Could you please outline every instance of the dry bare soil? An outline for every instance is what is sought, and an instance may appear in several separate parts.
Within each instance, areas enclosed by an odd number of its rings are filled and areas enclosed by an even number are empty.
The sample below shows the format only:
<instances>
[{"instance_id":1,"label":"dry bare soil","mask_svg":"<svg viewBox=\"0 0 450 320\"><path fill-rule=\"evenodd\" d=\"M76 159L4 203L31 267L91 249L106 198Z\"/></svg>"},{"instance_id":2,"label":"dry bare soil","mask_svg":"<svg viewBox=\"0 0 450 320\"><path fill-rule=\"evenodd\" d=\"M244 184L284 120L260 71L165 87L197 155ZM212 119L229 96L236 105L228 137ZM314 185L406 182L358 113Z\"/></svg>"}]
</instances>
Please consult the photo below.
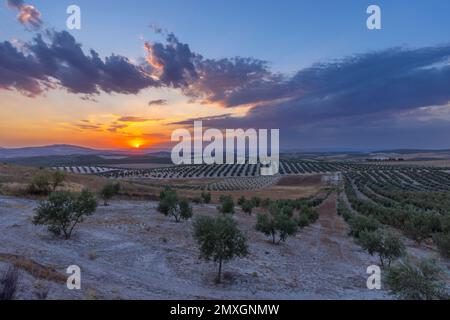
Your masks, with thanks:
<instances>
[{"instance_id":1,"label":"dry bare soil","mask_svg":"<svg viewBox=\"0 0 450 320\"><path fill-rule=\"evenodd\" d=\"M254 230L255 217L238 212L235 216L241 228L248 236L250 256L224 264L225 280L221 285L215 285L214 278L217 270L215 265L198 260L199 251L192 237L192 221L176 223L156 211L157 202L120 200L114 201L107 207L101 207L79 227L71 240L56 239L48 233L45 227L35 226L31 223L36 200L0 196L0 272L4 271L11 263L20 266L20 278L18 299L36 299L42 290L48 290L48 299L356 299L381 299L390 298L384 290L370 290L366 288L366 267L377 262L377 258L365 254L347 235L347 226L336 213L335 202L336 195L332 194L319 208L320 216L318 221L281 245L272 245L264 235ZM65 283L65 269L71 265L78 265L82 272L82 290L67 290ZM194 207L195 214L216 215L216 208L212 205Z\"/></svg>"}]
</instances>

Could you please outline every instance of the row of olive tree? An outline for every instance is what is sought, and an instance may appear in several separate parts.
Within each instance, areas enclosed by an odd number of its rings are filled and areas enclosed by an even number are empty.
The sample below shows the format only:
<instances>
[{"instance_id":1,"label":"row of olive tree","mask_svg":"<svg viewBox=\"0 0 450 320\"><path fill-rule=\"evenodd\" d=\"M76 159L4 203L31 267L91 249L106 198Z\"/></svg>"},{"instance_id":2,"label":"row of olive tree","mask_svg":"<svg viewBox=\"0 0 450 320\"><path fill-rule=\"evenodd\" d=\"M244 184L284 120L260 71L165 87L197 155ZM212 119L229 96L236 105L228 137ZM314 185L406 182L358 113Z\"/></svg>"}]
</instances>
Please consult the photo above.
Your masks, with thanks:
<instances>
[{"instance_id":1,"label":"row of olive tree","mask_svg":"<svg viewBox=\"0 0 450 320\"><path fill-rule=\"evenodd\" d=\"M364 216L354 212L340 199L338 202L338 213L346 220L350 227L350 235L354 237L356 242L371 255L378 255L381 267L386 270L384 278L384 282L390 290L392 294L401 298L417 300L427 299L448 299L448 295L440 279L441 273L432 260L423 260L418 263L413 263L408 259L405 246L398 235L385 229L377 220L370 216ZM396 259L400 259L398 263L391 265Z\"/></svg>"}]
</instances>

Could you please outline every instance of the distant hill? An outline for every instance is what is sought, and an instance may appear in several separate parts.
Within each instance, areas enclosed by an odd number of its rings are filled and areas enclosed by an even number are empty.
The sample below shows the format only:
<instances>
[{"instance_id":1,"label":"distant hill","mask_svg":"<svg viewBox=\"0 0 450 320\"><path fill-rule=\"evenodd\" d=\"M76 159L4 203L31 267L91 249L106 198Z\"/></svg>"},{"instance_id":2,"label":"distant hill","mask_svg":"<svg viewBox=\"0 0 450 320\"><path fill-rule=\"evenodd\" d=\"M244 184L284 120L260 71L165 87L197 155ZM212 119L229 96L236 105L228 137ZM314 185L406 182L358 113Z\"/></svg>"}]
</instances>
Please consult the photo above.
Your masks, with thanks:
<instances>
[{"instance_id":1,"label":"distant hill","mask_svg":"<svg viewBox=\"0 0 450 320\"><path fill-rule=\"evenodd\" d=\"M61 144L55 145L33 147L13 148L0 148L0 159L22 158L27 157L54 156L81 155L87 155L110 154L114 152L112 151L91 149L89 148L71 145Z\"/></svg>"},{"instance_id":2,"label":"distant hill","mask_svg":"<svg viewBox=\"0 0 450 320\"><path fill-rule=\"evenodd\" d=\"M450 149L402 149L389 149L387 150L381 150L371 152L373 153L387 153L406 154L427 153L449 153L450 151Z\"/></svg>"}]
</instances>

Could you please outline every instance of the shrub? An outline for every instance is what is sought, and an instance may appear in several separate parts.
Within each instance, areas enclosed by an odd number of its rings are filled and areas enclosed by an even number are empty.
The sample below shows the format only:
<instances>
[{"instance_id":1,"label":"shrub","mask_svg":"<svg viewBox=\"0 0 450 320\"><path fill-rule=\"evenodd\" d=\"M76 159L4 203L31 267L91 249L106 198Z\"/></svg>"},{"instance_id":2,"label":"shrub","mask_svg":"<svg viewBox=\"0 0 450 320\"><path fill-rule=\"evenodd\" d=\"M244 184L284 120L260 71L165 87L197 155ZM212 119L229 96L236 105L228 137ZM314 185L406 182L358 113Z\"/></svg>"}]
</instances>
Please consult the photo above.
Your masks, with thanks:
<instances>
[{"instance_id":1,"label":"shrub","mask_svg":"<svg viewBox=\"0 0 450 320\"><path fill-rule=\"evenodd\" d=\"M50 193L51 189L51 180L48 172L43 170L41 170L35 174L32 178L28 186L28 192L31 194L43 195L47 195Z\"/></svg>"},{"instance_id":2,"label":"shrub","mask_svg":"<svg viewBox=\"0 0 450 320\"><path fill-rule=\"evenodd\" d=\"M247 239L238 228L235 220L230 215L220 215L215 218L204 216L199 216L194 223L194 236L200 248L200 258L201 258L207 261L213 261L219 264L218 274L216 279L219 284L221 280L222 266L223 262L229 261L236 257L246 256L248 253Z\"/></svg>"},{"instance_id":3,"label":"shrub","mask_svg":"<svg viewBox=\"0 0 450 320\"><path fill-rule=\"evenodd\" d=\"M438 233L434 235L433 239L437 246L442 256L448 258L450 257L450 233L448 232L441 232L443 233Z\"/></svg>"},{"instance_id":4,"label":"shrub","mask_svg":"<svg viewBox=\"0 0 450 320\"><path fill-rule=\"evenodd\" d=\"M252 201L246 200L241 205L243 212L247 213L247 214L251 215L254 205Z\"/></svg>"},{"instance_id":5,"label":"shrub","mask_svg":"<svg viewBox=\"0 0 450 320\"><path fill-rule=\"evenodd\" d=\"M70 238L73 231L77 224L83 221L84 217L91 215L96 211L97 206L97 202L93 194L89 190L85 189L80 194L76 194L68 192L53 192L46 201L41 202L35 210L36 214L33 219L33 224L47 225L49 231L57 235L63 234L67 240Z\"/></svg>"},{"instance_id":6,"label":"shrub","mask_svg":"<svg viewBox=\"0 0 450 320\"><path fill-rule=\"evenodd\" d=\"M272 237L272 241L274 244L286 241L287 237L296 233L298 229L296 221L290 216L283 212L283 208L281 208L275 204L272 204L269 208L268 213L262 213L257 215L256 230L262 232L266 235ZM277 233L279 238L278 242L276 242L276 237Z\"/></svg>"},{"instance_id":7,"label":"shrub","mask_svg":"<svg viewBox=\"0 0 450 320\"><path fill-rule=\"evenodd\" d=\"M102 199L104 202L104 206L107 206L108 204L108 200L109 200L120 192L121 187L119 183L112 183L108 182L108 183L104 185L100 192L100 195Z\"/></svg>"},{"instance_id":8,"label":"shrub","mask_svg":"<svg viewBox=\"0 0 450 320\"><path fill-rule=\"evenodd\" d=\"M440 271L436 266L434 262L430 260L422 260L417 266L407 262L401 262L398 266L394 266L389 269L385 278L385 282L390 289L391 293L400 297L401 298L411 300L425 300L448 299L449 297L447 292L446 294L444 285L439 281L440 275Z\"/></svg>"},{"instance_id":9,"label":"shrub","mask_svg":"<svg viewBox=\"0 0 450 320\"><path fill-rule=\"evenodd\" d=\"M221 205L217 207L218 211L223 214L234 214L234 202L231 196L221 196L220 199Z\"/></svg>"},{"instance_id":10,"label":"shrub","mask_svg":"<svg viewBox=\"0 0 450 320\"><path fill-rule=\"evenodd\" d=\"M364 231L373 231L377 230L380 226L379 222L374 218L361 215L357 215L348 221L350 228L350 233L353 237L358 238L359 238L361 232Z\"/></svg>"},{"instance_id":11,"label":"shrub","mask_svg":"<svg viewBox=\"0 0 450 320\"><path fill-rule=\"evenodd\" d=\"M384 268L387 263L388 268L392 261L404 255L405 251L405 247L398 236L380 229L374 231L364 230L360 232L358 242L363 249L367 250L370 255L378 254L382 268Z\"/></svg>"},{"instance_id":12,"label":"shrub","mask_svg":"<svg viewBox=\"0 0 450 320\"><path fill-rule=\"evenodd\" d=\"M207 204L211 202L211 193L207 192L202 192L201 195L202 200L203 198L203 202Z\"/></svg>"},{"instance_id":13,"label":"shrub","mask_svg":"<svg viewBox=\"0 0 450 320\"><path fill-rule=\"evenodd\" d=\"M16 267L10 267L4 274L0 280L0 300L13 300L17 289L18 275L18 268Z\"/></svg>"}]
</instances>

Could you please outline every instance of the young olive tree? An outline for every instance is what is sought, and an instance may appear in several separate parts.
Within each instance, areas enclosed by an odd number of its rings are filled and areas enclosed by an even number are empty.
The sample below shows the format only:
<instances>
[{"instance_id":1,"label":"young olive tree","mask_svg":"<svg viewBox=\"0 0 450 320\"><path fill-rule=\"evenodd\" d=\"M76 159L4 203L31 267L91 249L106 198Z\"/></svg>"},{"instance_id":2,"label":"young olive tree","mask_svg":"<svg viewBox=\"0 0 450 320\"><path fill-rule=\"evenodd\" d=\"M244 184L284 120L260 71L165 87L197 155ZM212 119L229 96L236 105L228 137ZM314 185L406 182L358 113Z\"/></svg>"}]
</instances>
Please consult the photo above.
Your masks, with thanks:
<instances>
[{"instance_id":1,"label":"young olive tree","mask_svg":"<svg viewBox=\"0 0 450 320\"><path fill-rule=\"evenodd\" d=\"M359 233L359 237L358 242L364 250L365 249L371 255L378 254L382 268L386 267L384 266L390 267L392 261L404 255L405 253L405 247L400 238L392 233L379 229L375 231L370 231L364 230Z\"/></svg>"},{"instance_id":2,"label":"young olive tree","mask_svg":"<svg viewBox=\"0 0 450 320\"><path fill-rule=\"evenodd\" d=\"M222 196L224 195L220 196L220 201L221 205L217 207L218 211L223 214L234 214L234 207L235 205L233 200L231 196Z\"/></svg>"},{"instance_id":3,"label":"young olive tree","mask_svg":"<svg viewBox=\"0 0 450 320\"><path fill-rule=\"evenodd\" d=\"M246 200L242 203L241 207L243 212L248 213L246 214L251 215L254 207L254 203L253 202L249 200Z\"/></svg>"},{"instance_id":4,"label":"young olive tree","mask_svg":"<svg viewBox=\"0 0 450 320\"><path fill-rule=\"evenodd\" d=\"M57 170L52 173L51 178L52 190L55 191L56 191L57 187L61 185L64 181L66 178L66 173L62 171Z\"/></svg>"},{"instance_id":5,"label":"young olive tree","mask_svg":"<svg viewBox=\"0 0 450 320\"><path fill-rule=\"evenodd\" d=\"M107 182L103 187L100 192L100 196L102 199L104 203L104 207L108 205L108 201L119 193L121 188L120 183L115 183Z\"/></svg>"},{"instance_id":6,"label":"young olive tree","mask_svg":"<svg viewBox=\"0 0 450 320\"><path fill-rule=\"evenodd\" d=\"M203 203L208 204L211 202L211 193L207 192L202 192L201 195L201 197L203 201Z\"/></svg>"},{"instance_id":7,"label":"young olive tree","mask_svg":"<svg viewBox=\"0 0 450 320\"><path fill-rule=\"evenodd\" d=\"M288 236L293 235L297 232L298 228L297 223L294 218L287 213L287 210L274 203L270 205L267 213L261 213L257 215L256 230L262 232L266 235L272 237L273 244L278 243L278 245L281 241L285 242ZM277 233L279 238L276 242L276 237Z\"/></svg>"},{"instance_id":8,"label":"young olive tree","mask_svg":"<svg viewBox=\"0 0 450 320\"><path fill-rule=\"evenodd\" d=\"M89 190L85 189L79 194L67 192L53 192L46 201L42 201L35 210L36 214L33 219L33 223L37 225L47 225L49 231L57 235L63 234L66 239L70 238L74 229L78 223L82 222L86 216L92 215L96 210L98 205L94 195Z\"/></svg>"},{"instance_id":9,"label":"young olive tree","mask_svg":"<svg viewBox=\"0 0 450 320\"><path fill-rule=\"evenodd\" d=\"M163 214L167 216L173 216L176 222L180 222L182 219L187 220L193 216L193 211L191 206L188 200L184 198L180 199L175 191L169 188L165 188L160 194L160 201L157 210Z\"/></svg>"},{"instance_id":10,"label":"young olive tree","mask_svg":"<svg viewBox=\"0 0 450 320\"><path fill-rule=\"evenodd\" d=\"M242 257L248 255L248 250L247 239L239 229L235 220L229 215L220 215L215 218L207 216L198 216L194 223L194 236L200 248L200 258L206 261L213 261L219 265L217 277L216 279L217 283L221 283L222 264L231 260L237 257Z\"/></svg>"}]
</instances>

